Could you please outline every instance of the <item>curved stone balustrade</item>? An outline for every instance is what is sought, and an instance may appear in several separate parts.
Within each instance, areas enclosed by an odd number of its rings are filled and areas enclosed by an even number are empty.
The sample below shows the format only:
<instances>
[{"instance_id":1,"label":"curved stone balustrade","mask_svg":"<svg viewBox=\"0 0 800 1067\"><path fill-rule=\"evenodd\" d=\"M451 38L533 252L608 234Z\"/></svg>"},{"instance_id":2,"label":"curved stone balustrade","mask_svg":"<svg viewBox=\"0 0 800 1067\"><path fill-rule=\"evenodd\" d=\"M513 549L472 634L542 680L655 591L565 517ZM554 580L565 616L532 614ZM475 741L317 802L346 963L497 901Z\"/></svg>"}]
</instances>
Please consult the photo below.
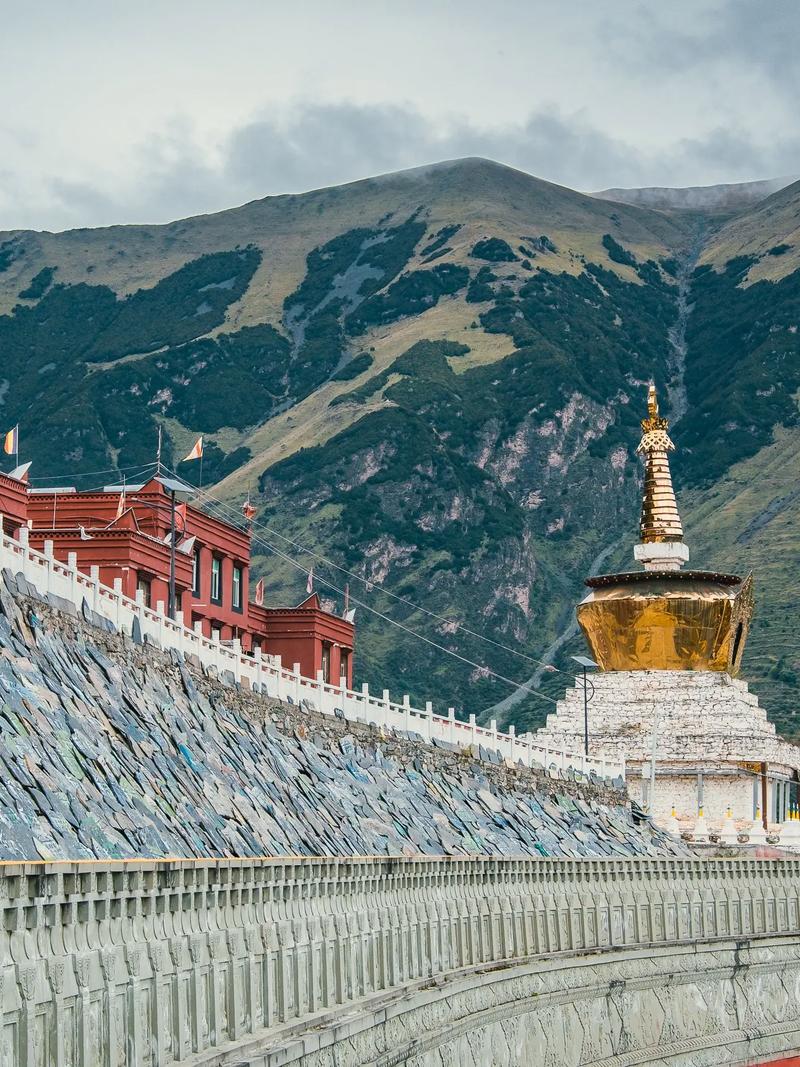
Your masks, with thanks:
<instances>
[{"instance_id":1,"label":"curved stone balustrade","mask_svg":"<svg viewBox=\"0 0 800 1067\"><path fill-rule=\"evenodd\" d=\"M771 981L783 992L784 1016L756 1026L771 1053L800 1045L796 989L800 987L800 860L641 858L605 860L350 859L243 860L12 864L0 865L0 1064L4 1067L155 1067L185 1060L194 1064L361 1063L440 1063L436 1049L453 1035L432 1039L430 1058L423 1048L425 1033L461 1011L460 1038L480 1028L480 1012L520 1019L522 1003L548 988L562 1006L583 1000L552 977L574 974L599 997L635 978L639 991L658 989L661 957L665 973L705 973L701 995L704 1017L720 1019L728 1012L726 985L752 972L763 996ZM576 954L571 967L541 968L541 958ZM689 1017L683 1037L670 1022L670 1041L698 1040ZM626 1050L606 1047L607 1063L648 1062L617 1057ZM347 1057L331 1058L341 1041L349 1042ZM594 1060L571 1055L562 1062L598 1062L599 1045ZM487 1062L523 1062L498 1054ZM610 960L620 967L603 977Z\"/></svg>"}]
</instances>

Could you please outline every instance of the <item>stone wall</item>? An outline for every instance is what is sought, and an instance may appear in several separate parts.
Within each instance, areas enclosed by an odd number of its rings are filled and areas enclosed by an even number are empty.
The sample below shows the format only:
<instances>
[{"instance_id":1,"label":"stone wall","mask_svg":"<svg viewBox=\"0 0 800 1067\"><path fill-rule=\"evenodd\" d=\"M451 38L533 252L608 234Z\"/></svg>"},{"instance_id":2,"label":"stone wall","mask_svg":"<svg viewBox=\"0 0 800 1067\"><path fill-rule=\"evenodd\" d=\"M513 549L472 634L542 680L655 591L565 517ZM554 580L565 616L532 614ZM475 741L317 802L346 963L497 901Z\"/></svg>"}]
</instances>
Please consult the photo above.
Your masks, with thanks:
<instances>
[{"instance_id":1,"label":"stone wall","mask_svg":"<svg viewBox=\"0 0 800 1067\"><path fill-rule=\"evenodd\" d=\"M401 730L383 730L268 699L224 680L175 652L168 654L21 594L5 573L0 604L0 859L128 858L133 856L328 855L611 855L680 852L682 846L634 822L624 792L568 774L552 774L506 763L495 751L487 759L453 744L426 744Z\"/></svg>"},{"instance_id":2,"label":"stone wall","mask_svg":"<svg viewBox=\"0 0 800 1067\"><path fill-rule=\"evenodd\" d=\"M474 712L467 721L457 718L452 707L445 716L435 713L432 703L426 701L424 707L413 707L407 694L400 703L391 700L388 690L372 694L365 683L357 690L349 689L344 678L333 684L324 681L321 670L315 679L301 676L299 664L282 664L279 656L263 656L257 647L253 655L243 654L238 640L221 642L217 631L206 637L197 623L194 630L185 626L179 610L174 621L165 614L163 602L147 608L139 591L135 601L122 594L120 577L111 589L100 582L100 568L92 565L89 576L78 570L74 552L67 563L54 559L52 542L44 541L44 553L29 548L27 527L18 530L18 539L4 534L0 514L0 566L9 589L40 598L74 614L79 611L105 629L128 635L182 657L191 656L198 664L255 691L289 702L310 702L322 713L338 712L349 721L373 722L388 729L410 731L429 741L444 741L456 746L497 751L516 764L578 768L606 779L623 775L623 766L587 759L581 749L574 752L546 750L536 746L530 733L517 737L513 723L504 734L493 720L488 727L478 726Z\"/></svg>"},{"instance_id":3,"label":"stone wall","mask_svg":"<svg viewBox=\"0 0 800 1067\"><path fill-rule=\"evenodd\" d=\"M247 860L3 865L0 869L0 1065L6 1067L133 1067L307 1064L383 1064L548 1064L719 1063L800 1047L800 860L636 858L613 860Z\"/></svg>"}]
</instances>

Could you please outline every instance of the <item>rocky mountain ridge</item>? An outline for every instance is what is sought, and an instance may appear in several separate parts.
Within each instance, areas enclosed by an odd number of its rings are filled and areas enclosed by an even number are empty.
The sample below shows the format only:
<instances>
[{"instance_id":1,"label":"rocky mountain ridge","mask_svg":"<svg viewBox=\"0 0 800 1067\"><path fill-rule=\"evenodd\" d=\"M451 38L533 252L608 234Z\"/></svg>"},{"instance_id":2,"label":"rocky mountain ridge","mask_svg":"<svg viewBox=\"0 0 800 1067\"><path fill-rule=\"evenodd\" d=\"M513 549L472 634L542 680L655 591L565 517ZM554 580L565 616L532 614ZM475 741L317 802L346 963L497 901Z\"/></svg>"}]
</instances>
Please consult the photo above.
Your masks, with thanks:
<instances>
[{"instance_id":1,"label":"rocky mountain ridge","mask_svg":"<svg viewBox=\"0 0 800 1067\"><path fill-rule=\"evenodd\" d=\"M798 175L788 177L744 182L680 188L667 187L610 188L591 194L599 198L664 211L689 211L723 215L735 213L757 204L772 194L797 181Z\"/></svg>"}]
</instances>

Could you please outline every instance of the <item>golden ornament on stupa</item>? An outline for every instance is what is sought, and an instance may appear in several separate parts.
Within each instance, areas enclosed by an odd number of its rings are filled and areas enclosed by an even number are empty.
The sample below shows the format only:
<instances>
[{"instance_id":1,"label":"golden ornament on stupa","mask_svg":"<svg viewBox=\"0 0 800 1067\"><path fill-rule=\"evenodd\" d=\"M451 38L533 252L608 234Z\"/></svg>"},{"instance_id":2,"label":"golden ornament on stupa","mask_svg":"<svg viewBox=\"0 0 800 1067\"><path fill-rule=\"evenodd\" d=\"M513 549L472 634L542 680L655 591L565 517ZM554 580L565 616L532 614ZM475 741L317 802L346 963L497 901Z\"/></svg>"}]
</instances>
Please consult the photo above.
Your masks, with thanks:
<instances>
[{"instance_id":1,"label":"golden ornament on stupa","mask_svg":"<svg viewBox=\"0 0 800 1067\"><path fill-rule=\"evenodd\" d=\"M655 385L650 385L648 393L648 417L642 421L642 438L636 452L644 458L645 470L639 541L634 550L635 560L644 566L641 571L593 577L585 580L590 592L577 608L578 621L601 671L664 670L709 670L734 674L738 672L753 610L753 579L712 572L680 570L689 557L671 479L668 455L675 447L668 435L668 421L659 414Z\"/></svg>"}]
</instances>

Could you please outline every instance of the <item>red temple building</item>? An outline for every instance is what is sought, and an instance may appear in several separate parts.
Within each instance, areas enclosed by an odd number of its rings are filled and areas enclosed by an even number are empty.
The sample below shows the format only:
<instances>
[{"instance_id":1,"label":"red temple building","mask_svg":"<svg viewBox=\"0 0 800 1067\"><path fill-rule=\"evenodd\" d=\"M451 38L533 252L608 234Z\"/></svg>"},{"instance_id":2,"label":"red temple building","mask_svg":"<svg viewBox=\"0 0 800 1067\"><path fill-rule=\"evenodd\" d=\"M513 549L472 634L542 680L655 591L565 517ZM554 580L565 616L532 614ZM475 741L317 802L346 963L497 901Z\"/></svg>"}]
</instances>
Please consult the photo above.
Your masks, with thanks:
<instances>
[{"instance_id":1,"label":"red temple building","mask_svg":"<svg viewBox=\"0 0 800 1067\"><path fill-rule=\"evenodd\" d=\"M155 609L168 610L171 557L172 507L175 502L176 549L174 553L175 607L186 625L200 629L209 638L216 632L222 641L240 641L243 651L279 656L285 666L300 665L301 674L314 679L321 671L325 681L336 683L343 677L353 685L354 625L350 622L323 609L316 593L294 608L260 606L250 600L251 533L176 499L181 484L158 476L139 486L112 486L101 491L79 492L70 487L30 489L23 479L0 473L0 509L5 533L14 536L26 525L31 546L40 552L49 541L55 558L68 564L73 557L78 569L88 575L97 566L100 581Z\"/></svg>"},{"instance_id":2,"label":"red temple building","mask_svg":"<svg viewBox=\"0 0 800 1067\"><path fill-rule=\"evenodd\" d=\"M20 478L0 472L0 512L3 518L3 527L6 533L15 536L21 527L27 525L28 514L27 510L28 488L26 481Z\"/></svg>"}]
</instances>

